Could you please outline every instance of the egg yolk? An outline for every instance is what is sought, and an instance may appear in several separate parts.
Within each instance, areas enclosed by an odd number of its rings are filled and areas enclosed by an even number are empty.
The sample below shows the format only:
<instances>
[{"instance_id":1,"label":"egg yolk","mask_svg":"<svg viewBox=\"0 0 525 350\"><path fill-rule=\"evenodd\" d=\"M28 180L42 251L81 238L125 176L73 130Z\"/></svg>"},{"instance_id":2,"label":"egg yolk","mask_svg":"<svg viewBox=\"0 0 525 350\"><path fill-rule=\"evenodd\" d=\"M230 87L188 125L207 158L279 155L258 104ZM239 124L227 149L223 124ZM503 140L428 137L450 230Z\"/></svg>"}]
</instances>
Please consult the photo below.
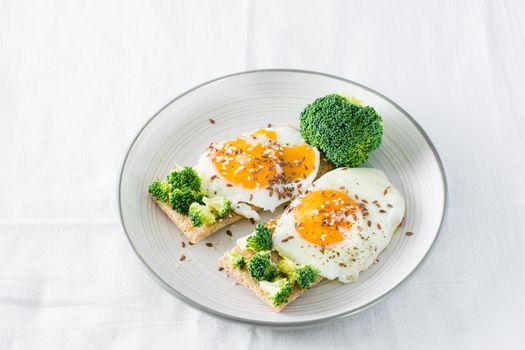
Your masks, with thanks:
<instances>
[{"instance_id":1,"label":"egg yolk","mask_svg":"<svg viewBox=\"0 0 525 350\"><path fill-rule=\"evenodd\" d=\"M249 189L266 188L279 183L287 183L306 178L314 169L316 156L313 148L306 144L294 146L281 146L277 141L277 134L275 130L261 129L250 134L226 142L217 148L210 146L212 161L221 175L231 183Z\"/></svg>"},{"instance_id":2,"label":"egg yolk","mask_svg":"<svg viewBox=\"0 0 525 350\"><path fill-rule=\"evenodd\" d=\"M267 137L268 139L272 140L276 140L277 136L277 134L275 130L261 129L260 129L253 132L252 135L263 135Z\"/></svg>"},{"instance_id":3,"label":"egg yolk","mask_svg":"<svg viewBox=\"0 0 525 350\"><path fill-rule=\"evenodd\" d=\"M340 230L350 230L352 226L351 221L347 218L354 215L357 208L357 203L344 193L340 191L327 189L328 190L319 190L309 193L303 197L298 206L294 208L295 227L300 236L309 242L320 245L327 245L341 242L344 238Z\"/></svg>"}]
</instances>

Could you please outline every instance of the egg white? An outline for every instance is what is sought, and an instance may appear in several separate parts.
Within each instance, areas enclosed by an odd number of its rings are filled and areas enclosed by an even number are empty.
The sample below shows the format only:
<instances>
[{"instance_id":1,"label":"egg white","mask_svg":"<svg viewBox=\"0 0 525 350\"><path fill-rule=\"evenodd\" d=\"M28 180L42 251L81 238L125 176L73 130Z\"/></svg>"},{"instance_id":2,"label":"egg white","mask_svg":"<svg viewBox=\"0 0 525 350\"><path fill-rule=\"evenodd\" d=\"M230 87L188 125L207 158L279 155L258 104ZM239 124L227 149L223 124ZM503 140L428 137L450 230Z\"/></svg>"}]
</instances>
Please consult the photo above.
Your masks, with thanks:
<instances>
[{"instance_id":1,"label":"egg white","mask_svg":"<svg viewBox=\"0 0 525 350\"><path fill-rule=\"evenodd\" d=\"M289 201L289 198L283 198L279 199L277 195L270 196L270 191L264 188L254 189L250 189L234 184L231 187L227 186L230 182L224 178L218 170L209 156L208 152L204 152L200 157L196 166L194 167L202 179L202 188L212 195L217 195L225 197L231 201L233 210L244 217L251 218L258 220L260 219L256 211L246 204L248 204L258 207L264 210L274 211L280 205ZM276 141L282 146L294 146L306 144L298 130L289 126L276 128L266 129L275 131L277 136ZM320 157L318 150L312 147L315 154L314 170L307 177L293 184L293 189L292 193L294 197L300 195L299 184L301 184L300 188L305 189L312 183L318 172ZM228 141L215 143L217 147ZM260 135L256 138L264 140L264 136ZM214 180L210 180L214 175L216 176Z\"/></svg>"},{"instance_id":2,"label":"egg white","mask_svg":"<svg viewBox=\"0 0 525 350\"><path fill-rule=\"evenodd\" d=\"M310 186L311 191L330 189L342 191L354 200L365 205L369 213L367 217L363 217L361 210L357 210L357 221L352 223L350 230L341 231L344 237L343 241L322 247L303 239L295 229L295 220L293 210L300 202L303 196L296 198L290 205L291 210L286 212L280 217L273 235L273 248L282 256L290 258L300 264L309 264L319 269L322 276L328 279L338 279L342 282L347 283L357 280L359 274L373 264L377 257L388 245L395 231L400 224L405 214L405 203L399 192L381 171L371 168L339 168L325 174ZM375 205L373 201L378 201L380 208ZM293 239L282 241L291 235ZM371 220L371 227L368 226L368 220ZM381 214L380 210L387 210ZM362 202L363 198L368 204Z\"/></svg>"}]
</instances>

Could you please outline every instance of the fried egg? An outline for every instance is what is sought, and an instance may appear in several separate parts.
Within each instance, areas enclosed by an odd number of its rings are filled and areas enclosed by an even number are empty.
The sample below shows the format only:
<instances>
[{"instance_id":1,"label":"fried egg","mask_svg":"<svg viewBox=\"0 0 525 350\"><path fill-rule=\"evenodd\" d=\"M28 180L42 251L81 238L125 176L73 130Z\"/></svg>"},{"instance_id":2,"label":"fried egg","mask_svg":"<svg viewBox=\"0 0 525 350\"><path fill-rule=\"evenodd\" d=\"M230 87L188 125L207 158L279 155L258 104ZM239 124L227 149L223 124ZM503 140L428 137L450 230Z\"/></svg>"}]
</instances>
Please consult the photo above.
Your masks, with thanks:
<instances>
[{"instance_id":1,"label":"fried egg","mask_svg":"<svg viewBox=\"0 0 525 350\"><path fill-rule=\"evenodd\" d=\"M289 258L300 264L309 264L319 269L321 275L329 280L337 279L345 283L357 280L359 274L373 264L377 257L388 245L395 231L402 221L405 211L405 203L399 192L380 170L369 168L339 168L325 174L312 184L310 188L292 202L277 222L272 239L274 248L281 256Z\"/></svg>"},{"instance_id":2,"label":"fried egg","mask_svg":"<svg viewBox=\"0 0 525 350\"><path fill-rule=\"evenodd\" d=\"M242 216L259 220L258 214L249 204L265 210L273 211L280 205L297 196L312 183L318 172L320 157L318 151L303 140L299 131L292 127L281 127L260 129L233 139L211 144L206 152L202 154L195 168L202 179L202 188L211 194L223 196L231 201L233 210Z\"/></svg>"}]
</instances>

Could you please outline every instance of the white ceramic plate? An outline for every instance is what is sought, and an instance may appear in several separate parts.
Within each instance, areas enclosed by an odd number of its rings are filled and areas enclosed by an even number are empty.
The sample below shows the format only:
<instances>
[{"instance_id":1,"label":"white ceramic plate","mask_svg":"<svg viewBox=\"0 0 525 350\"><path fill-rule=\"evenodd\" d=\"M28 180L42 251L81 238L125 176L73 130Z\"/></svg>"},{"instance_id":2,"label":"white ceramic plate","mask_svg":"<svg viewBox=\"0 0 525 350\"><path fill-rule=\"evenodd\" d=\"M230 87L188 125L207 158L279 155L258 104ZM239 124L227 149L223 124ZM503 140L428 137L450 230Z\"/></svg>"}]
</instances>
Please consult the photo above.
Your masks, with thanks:
<instances>
[{"instance_id":1,"label":"white ceramic plate","mask_svg":"<svg viewBox=\"0 0 525 350\"><path fill-rule=\"evenodd\" d=\"M430 140L414 120L397 105L375 91L353 82L325 74L292 70L264 70L234 74L205 83L177 97L147 122L132 143L123 163L120 181L119 202L122 225L133 248L142 263L158 282L171 293L192 305L217 315L239 321L278 327L302 326L349 315L374 304L409 277L428 254L439 232L446 208L446 181L440 160ZM217 261L221 255L235 244L235 239L251 232L253 226L247 220L228 227L233 233L232 239L222 230L205 241L181 249L181 241L187 242L175 226L148 197L147 188L150 182L157 177L165 177L174 164L193 165L210 142L235 136L241 133L266 126L270 122L275 126L289 124L298 125L299 114L305 106L316 98L334 92L355 96L376 109L384 119L385 133L382 145L372 153L367 165L383 170L403 195L407 204L406 219L395 235L388 249L380 255L379 262L363 273L357 282L345 285L335 281L326 281L309 291L278 314L273 313L244 287L237 285L217 269ZM186 261L179 261L181 254L188 256ZM414 232L413 236L405 236L406 231ZM213 242L213 248L207 247L206 242ZM214 125L209 122L210 117L216 121Z\"/></svg>"}]
</instances>

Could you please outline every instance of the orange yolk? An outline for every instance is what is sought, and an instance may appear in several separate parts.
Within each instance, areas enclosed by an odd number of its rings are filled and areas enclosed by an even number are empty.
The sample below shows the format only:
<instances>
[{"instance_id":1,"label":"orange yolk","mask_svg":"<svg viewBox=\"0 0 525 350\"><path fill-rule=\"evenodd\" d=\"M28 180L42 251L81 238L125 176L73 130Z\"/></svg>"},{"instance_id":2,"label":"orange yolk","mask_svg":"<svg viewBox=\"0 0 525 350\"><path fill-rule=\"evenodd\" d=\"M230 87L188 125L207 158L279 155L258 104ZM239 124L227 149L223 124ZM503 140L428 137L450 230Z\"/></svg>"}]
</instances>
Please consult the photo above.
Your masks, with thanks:
<instances>
[{"instance_id":1,"label":"orange yolk","mask_svg":"<svg viewBox=\"0 0 525 350\"><path fill-rule=\"evenodd\" d=\"M263 135L267 137L268 139L272 140L276 140L277 136L277 135L276 131L272 130L264 129L260 129L253 132L252 135Z\"/></svg>"},{"instance_id":2,"label":"orange yolk","mask_svg":"<svg viewBox=\"0 0 525 350\"><path fill-rule=\"evenodd\" d=\"M326 189L328 190L319 190L308 193L294 210L294 216L296 224L296 230L302 238L312 243L320 245L327 245L340 242L345 238L339 229L350 230L352 226L347 217L354 214L357 208L357 203L344 193L340 191Z\"/></svg>"},{"instance_id":3,"label":"orange yolk","mask_svg":"<svg viewBox=\"0 0 525 350\"><path fill-rule=\"evenodd\" d=\"M312 147L306 144L290 147L282 146L277 143L277 133L273 130L260 129L249 135L225 142L220 148L212 148L211 157L216 168L225 179L232 183L248 189L264 188L276 183L284 183L306 178L314 169L315 161L315 153ZM282 170L282 174L278 176L277 164Z\"/></svg>"}]
</instances>

